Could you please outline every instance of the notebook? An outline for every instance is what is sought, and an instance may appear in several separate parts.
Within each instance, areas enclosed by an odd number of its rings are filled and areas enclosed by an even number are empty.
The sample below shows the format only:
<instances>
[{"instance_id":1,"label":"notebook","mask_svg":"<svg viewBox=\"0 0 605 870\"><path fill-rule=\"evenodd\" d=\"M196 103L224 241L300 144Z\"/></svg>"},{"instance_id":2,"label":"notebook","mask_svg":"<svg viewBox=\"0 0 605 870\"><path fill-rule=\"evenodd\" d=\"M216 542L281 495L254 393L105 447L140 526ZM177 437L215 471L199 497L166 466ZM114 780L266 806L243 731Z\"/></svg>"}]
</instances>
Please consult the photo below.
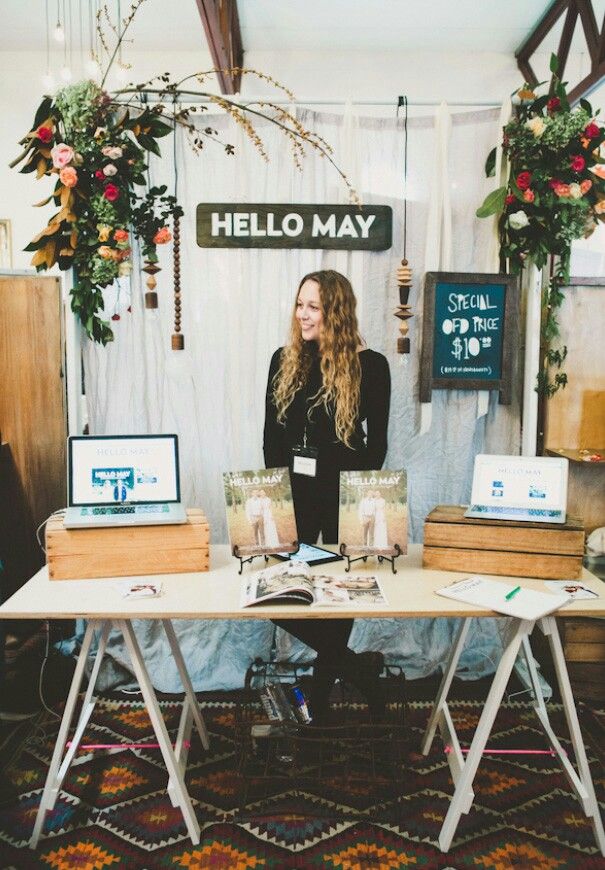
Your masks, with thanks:
<instances>
[{"instance_id":1,"label":"notebook","mask_svg":"<svg viewBox=\"0 0 605 870\"><path fill-rule=\"evenodd\" d=\"M567 593L560 594L538 591L488 579L479 575L471 575L436 591L438 595L481 607L516 618L534 621L555 611L572 599ZM513 594L508 600L506 596Z\"/></svg>"},{"instance_id":2,"label":"notebook","mask_svg":"<svg viewBox=\"0 0 605 870\"><path fill-rule=\"evenodd\" d=\"M186 512L180 501L180 486L177 435L108 436L73 436L68 439L68 507L64 520L65 528L81 528L111 526L186 523Z\"/></svg>"},{"instance_id":3,"label":"notebook","mask_svg":"<svg viewBox=\"0 0 605 870\"><path fill-rule=\"evenodd\" d=\"M566 523L568 460L560 457L533 457L478 454L475 459L472 488L471 505L464 515L470 518L512 520L532 522Z\"/></svg>"}]
</instances>

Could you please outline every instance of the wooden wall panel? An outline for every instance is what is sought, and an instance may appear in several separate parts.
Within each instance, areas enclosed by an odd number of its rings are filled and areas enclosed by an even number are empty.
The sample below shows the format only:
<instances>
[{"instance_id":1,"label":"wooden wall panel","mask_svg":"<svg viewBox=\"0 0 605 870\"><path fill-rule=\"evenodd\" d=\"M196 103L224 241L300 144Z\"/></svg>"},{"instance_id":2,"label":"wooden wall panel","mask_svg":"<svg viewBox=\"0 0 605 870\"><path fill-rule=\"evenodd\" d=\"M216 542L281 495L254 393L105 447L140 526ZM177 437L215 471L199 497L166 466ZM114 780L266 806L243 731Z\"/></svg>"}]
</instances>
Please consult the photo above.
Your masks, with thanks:
<instances>
[{"instance_id":1,"label":"wooden wall panel","mask_svg":"<svg viewBox=\"0 0 605 870\"><path fill-rule=\"evenodd\" d=\"M568 346L568 357L563 365L569 380L567 387L557 392L547 403L545 446L548 450L589 448L602 453L605 449L605 318L605 278L602 286L572 286L565 289L565 297L560 314L561 343ZM570 462L570 473L568 497L568 511L575 516L582 517L588 531L605 524L605 465L585 462Z\"/></svg>"},{"instance_id":2,"label":"wooden wall panel","mask_svg":"<svg viewBox=\"0 0 605 870\"><path fill-rule=\"evenodd\" d=\"M64 382L64 356L60 283L57 278L32 275L0 275L0 428L1 440L8 443L21 486L35 527L53 511L66 505L66 408Z\"/></svg>"}]
</instances>

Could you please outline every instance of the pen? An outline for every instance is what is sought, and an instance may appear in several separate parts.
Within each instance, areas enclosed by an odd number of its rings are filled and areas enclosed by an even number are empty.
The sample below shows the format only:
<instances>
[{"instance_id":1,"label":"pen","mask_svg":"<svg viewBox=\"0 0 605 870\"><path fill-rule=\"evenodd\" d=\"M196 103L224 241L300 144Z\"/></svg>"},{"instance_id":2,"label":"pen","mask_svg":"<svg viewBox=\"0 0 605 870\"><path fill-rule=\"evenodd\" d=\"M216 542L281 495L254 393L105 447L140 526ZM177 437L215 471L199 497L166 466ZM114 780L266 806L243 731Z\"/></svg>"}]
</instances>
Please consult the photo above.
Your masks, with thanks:
<instances>
[{"instance_id":1,"label":"pen","mask_svg":"<svg viewBox=\"0 0 605 870\"><path fill-rule=\"evenodd\" d=\"M505 595L505 600L511 600L520 590L521 592L521 587L517 586Z\"/></svg>"}]
</instances>

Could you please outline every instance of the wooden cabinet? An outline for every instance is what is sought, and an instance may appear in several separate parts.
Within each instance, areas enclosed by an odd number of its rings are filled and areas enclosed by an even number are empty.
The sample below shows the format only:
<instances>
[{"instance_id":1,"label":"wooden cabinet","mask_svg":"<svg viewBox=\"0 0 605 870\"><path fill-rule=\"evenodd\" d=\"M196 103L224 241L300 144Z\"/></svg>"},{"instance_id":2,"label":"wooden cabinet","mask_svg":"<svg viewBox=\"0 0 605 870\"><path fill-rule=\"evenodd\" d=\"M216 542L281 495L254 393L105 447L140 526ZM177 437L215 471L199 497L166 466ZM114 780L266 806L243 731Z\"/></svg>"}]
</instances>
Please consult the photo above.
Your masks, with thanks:
<instances>
[{"instance_id":1,"label":"wooden cabinet","mask_svg":"<svg viewBox=\"0 0 605 870\"><path fill-rule=\"evenodd\" d=\"M1 505L8 541L25 538L19 549L21 569L15 569L18 575L45 560L35 541L35 529L50 513L66 505L66 439L67 435L64 360L63 320L60 281L55 277L0 273L0 440L4 443L2 469L4 478L0 490ZM28 578L28 574L7 579L10 589Z\"/></svg>"}]
</instances>

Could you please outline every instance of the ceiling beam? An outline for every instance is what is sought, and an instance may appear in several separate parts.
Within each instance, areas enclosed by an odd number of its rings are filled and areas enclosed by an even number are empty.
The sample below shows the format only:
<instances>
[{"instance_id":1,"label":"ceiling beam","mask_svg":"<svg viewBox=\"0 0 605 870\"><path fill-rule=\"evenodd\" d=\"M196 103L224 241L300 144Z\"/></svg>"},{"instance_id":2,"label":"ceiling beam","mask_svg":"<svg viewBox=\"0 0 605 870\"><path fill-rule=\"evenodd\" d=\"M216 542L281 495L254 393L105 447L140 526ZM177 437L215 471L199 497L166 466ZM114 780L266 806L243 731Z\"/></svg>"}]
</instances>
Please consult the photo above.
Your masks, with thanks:
<instances>
[{"instance_id":1,"label":"ceiling beam","mask_svg":"<svg viewBox=\"0 0 605 870\"><path fill-rule=\"evenodd\" d=\"M576 24L580 20L591 60L591 72L568 92L569 101L573 105L597 87L605 78L605 17L599 32L594 11L593 0L555 0L515 54L518 67L526 82L532 86L537 84L538 80L531 66L530 59L547 35L553 30L563 13L567 13L564 22L557 53L558 63L557 78L562 78L565 69ZM554 75L551 81L551 88L554 82Z\"/></svg>"},{"instance_id":2,"label":"ceiling beam","mask_svg":"<svg viewBox=\"0 0 605 870\"><path fill-rule=\"evenodd\" d=\"M233 95L239 92L241 80L241 69L243 65L243 49L237 7L237 0L196 0L197 5L203 25L213 63L217 72L217 76L222 93L226 95Z\"/></svg>"}]
</instances>

